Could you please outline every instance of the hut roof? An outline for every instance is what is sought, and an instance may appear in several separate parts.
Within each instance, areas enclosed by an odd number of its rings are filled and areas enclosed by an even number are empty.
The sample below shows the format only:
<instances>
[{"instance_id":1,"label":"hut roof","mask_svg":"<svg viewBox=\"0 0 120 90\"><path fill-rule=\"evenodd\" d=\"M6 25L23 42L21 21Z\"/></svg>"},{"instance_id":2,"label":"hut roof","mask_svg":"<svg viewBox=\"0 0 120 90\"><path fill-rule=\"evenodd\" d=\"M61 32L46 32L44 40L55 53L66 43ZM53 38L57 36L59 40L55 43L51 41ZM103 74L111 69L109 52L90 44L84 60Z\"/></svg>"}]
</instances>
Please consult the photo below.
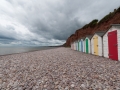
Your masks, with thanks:
<instances>
[{"instance_id":1,"label":"hut roof","mask_svg":"<svg viewBox=\"0 0 120 90\"><path fill-rule=\"evenodd\" d=\"M111 26L120 26L120 24L111 24Z\"/></svg>"},{"instance_id":2,"label":"hut roof","mask_svg":"<svg viewBox=\"0 0 120 90\"><path fill-rule=\"evenodd\" d=\"M84 40L86 38L84 37L80 38Z\"/></svg>"},{"instance_id":3,"label":"hut roof","mask_svg":"<svg viewBox=\"0 0 120 90\"><path fill-rule=\"evenodd\" d=\"M103 35L104 37L105 33L109 30L106 30L102 31L98 31L94 33L102 37Z\"/></svg>"},{"instance_id":4,"label":"hut roof","mask_svg":"<svg viewBox=\"0 0 120 90\"><path fill-rule=\"evenodd\" d=\"M87 38L91 39L93 35L88 35L85 37L89 37Z\"/></svg>"},{"instance_id":5,"label":"hut roof","mask_svg":"<svg viewBox=\"0 0 120 90\"><path fill-rule=\"evenodd\" d=\"M94 34L96 34L100 36L102 36L106 33L107 29L106 31L99 31Z\"/></svg>"},{"instance_id":6,"label":"hut roof","mask_svg":"<svg viewBox=\"0 0 120 90\"><path fill-rule=\"evenodd\" d=\"M91 38L96 34L102 37L103 35L104 37L105 33L109 30L106 30L102 31L98 31L93 34Z\"/></svg>"}]
</instances>

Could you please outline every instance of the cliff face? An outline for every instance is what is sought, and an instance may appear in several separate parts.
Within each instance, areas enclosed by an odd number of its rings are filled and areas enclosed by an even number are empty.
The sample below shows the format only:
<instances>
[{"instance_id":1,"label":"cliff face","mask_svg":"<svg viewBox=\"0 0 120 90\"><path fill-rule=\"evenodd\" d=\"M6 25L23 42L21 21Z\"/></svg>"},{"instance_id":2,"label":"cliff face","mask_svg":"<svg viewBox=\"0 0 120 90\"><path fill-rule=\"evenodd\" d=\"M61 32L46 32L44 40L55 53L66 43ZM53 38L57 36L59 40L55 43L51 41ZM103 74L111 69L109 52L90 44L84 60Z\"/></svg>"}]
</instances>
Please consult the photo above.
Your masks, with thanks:
<instances>
[{"instance_id":1,"label":"cliff face","mask_svg":"<svg viewBox=\"0 0 120 90\"><path fill-rule=\"evenodd\" d=\"M100 31L109 29L110 25L113 24L120 24L120 7L116 10L115 8L114 12L110 13L107 15L96 24L93 26L90 25L92 24L89 24L80 29L76 30L77 31L73 34L67 39L65 44L64 45L64 46L68 46L66 47L70 46L70 44L76 40L79 40L77 39L87 36L85 35L90 35L95 33L96 31Z\"/></svg>"}]
</instances>

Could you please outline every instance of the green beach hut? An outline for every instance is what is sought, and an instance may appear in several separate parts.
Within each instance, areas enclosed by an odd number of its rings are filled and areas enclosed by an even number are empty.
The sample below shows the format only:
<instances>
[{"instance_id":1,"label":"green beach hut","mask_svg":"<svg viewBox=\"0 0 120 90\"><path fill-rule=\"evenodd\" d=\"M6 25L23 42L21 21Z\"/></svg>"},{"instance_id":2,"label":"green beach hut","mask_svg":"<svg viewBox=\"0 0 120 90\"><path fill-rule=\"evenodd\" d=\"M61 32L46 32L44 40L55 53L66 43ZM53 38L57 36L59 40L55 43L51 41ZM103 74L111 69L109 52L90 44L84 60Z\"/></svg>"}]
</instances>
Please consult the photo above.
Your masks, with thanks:
<instances>
[{"instance_id":1,"label":"green beach hut","mask_svg":"<svg viewBox=\"0 0 120 90\"><path fill-rule=\"evenodd\" d=\"M85 53L88 53L86 54L91 53L91 41L90 41L93 35L87 35L84 41L85 43Z\"/></svg>"}]
</instances>

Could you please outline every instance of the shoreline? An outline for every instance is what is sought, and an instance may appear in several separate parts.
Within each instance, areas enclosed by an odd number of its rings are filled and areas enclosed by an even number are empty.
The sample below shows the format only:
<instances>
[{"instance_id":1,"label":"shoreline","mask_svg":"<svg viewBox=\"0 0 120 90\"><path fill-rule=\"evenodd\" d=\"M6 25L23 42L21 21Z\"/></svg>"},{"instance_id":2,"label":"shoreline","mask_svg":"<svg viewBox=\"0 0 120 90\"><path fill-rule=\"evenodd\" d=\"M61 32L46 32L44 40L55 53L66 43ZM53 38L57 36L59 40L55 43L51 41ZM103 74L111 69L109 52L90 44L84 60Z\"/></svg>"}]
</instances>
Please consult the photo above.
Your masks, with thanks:
<instances>
[{"instance_id":1,"label":"shoreline","mask_svg":"<svg viewBox=\"0 0 120 90\"><path fill-rule=\"evenodd\" d=\"M3 56L13 55L20 54L33 52L46 50L60 48L57 46L58 47L54 46L56 47L52 46L44 46L47 47L52 47L50 48L44 48L37 50L26 51L26 52L14 53L2 55L0 55L0 57Z\"/></svg>"}]
</instances>

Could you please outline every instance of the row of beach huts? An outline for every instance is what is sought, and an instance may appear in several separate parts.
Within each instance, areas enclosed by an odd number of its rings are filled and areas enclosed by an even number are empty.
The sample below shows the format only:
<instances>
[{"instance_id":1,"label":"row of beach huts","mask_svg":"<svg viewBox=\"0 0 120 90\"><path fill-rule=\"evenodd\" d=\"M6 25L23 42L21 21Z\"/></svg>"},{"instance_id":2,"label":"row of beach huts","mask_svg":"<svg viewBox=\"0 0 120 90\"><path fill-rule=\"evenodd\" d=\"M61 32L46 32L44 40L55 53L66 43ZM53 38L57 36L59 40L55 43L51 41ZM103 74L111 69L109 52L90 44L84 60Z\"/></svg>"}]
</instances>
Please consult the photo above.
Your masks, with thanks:
<instances>
[{"instance_id":1,"label":"row of beach huts","mask_svg":"<svg viewBox=\"0 0 120 90\"><path fill-rule=\"evenodd\" d=\"M92 35L86 35L86 37L81 38L71 43L71 49L76 50L82 52L86 52L84 53L91 54L101 56L115 60L120 61L120 24L112 24L110 28L108 30L102 31L98 31L96 32Z\"/></svg>"}]
</instances>

